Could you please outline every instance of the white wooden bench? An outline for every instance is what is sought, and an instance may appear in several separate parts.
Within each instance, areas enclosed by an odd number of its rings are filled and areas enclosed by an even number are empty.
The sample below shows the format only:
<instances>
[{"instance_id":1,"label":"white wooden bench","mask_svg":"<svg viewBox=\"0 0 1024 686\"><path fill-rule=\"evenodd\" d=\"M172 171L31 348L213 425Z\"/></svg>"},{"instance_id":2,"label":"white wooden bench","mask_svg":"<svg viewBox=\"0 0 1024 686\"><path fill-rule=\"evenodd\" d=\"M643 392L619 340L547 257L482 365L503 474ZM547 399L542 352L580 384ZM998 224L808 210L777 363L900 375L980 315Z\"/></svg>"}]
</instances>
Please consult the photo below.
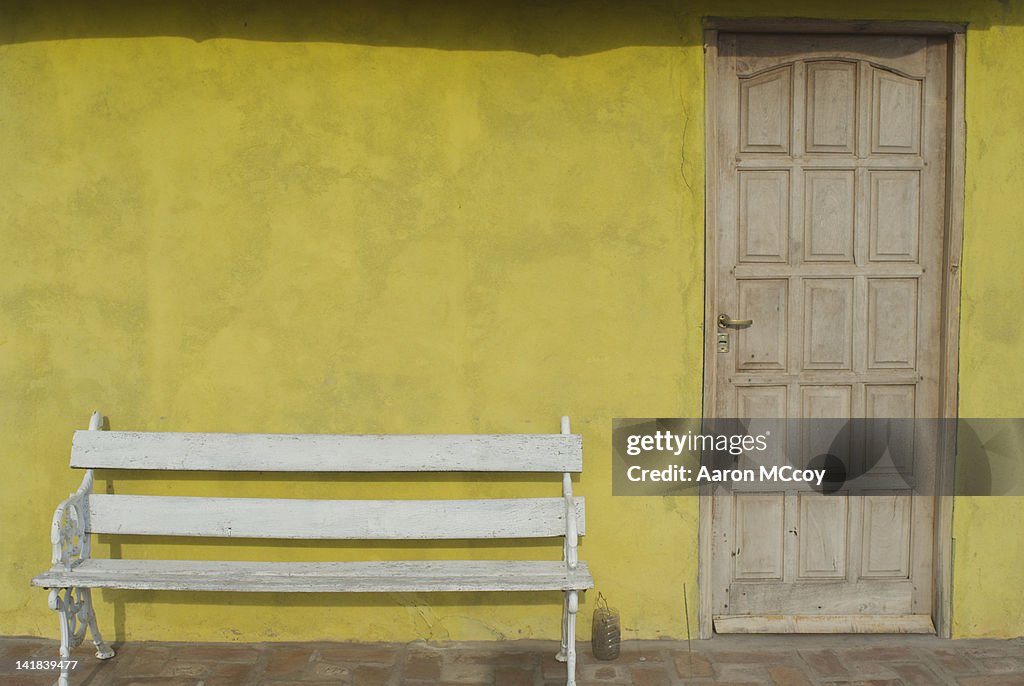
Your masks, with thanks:
<instances>
[{"instance_id":1,"label":"white wooden bench","mask_svg":"<svg viewBox=\"0 0 1024 686\"><path fill-rule=\"evenodd\" d=\"M60 616L62 662L82 640L88 627L101 660L114 656L98 630L89 589L100 588L211 591L302 592L563 591L562 642L558 658L568 663L568 684L575 684L575 625L579 592L594 586L586 564L577 559L577 540L585 531L584 499L572 495L571 474L582 471L581 436L570 434L568 417L563 417L561 434L447 435L315 435L101 432L102 415L93 414L88 431L75 431L70 466L87 470L80 489L57 507L51 528L52 568L31 580L33 585L50 589L49 605ZM561 478L562 497L465 500L320 500L118 495L93 493L94 469L174 471L259 472L558 472ZM90 534L276 539L395 540L564 538L562 560L466 560L327 562L281 562L97 559L91 557ZM64 667L58 684L67 686L69 670Z\"/></svg>"}]
</instances>

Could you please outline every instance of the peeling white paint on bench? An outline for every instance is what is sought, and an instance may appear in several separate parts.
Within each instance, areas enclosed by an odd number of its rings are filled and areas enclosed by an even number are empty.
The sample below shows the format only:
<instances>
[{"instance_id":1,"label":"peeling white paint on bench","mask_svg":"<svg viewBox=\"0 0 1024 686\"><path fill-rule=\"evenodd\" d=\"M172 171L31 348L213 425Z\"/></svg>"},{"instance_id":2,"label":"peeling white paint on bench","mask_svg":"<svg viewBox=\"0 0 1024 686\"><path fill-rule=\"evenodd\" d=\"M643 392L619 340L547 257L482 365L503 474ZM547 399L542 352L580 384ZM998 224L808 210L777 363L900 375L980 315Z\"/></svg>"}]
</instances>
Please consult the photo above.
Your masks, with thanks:
<instances>
[{"instance_id":1,"label":"peeling white paint on bench","mask_svg":"<svg viewBox=\"0 0 1024 686\"><path fill-rule=\"evenodd\" d=\"M76 431L73 440L71 466L79 468L143 469L150 470L333 472L436 472L440 471L497 472L580 472L582 468L582 444L580 435L562 434L442 435L347 435L295 434L166 433L112 431Z\"/></svg>"},{"instance_id":2,"label":"peeling white paint on bench","mask_svg":"<svg viewBox=\"0 0 1024 686\"><path fill-rule=\"evenodd\" d=\"M566 536L566 504L562 498L529 498L462 500L319 500L148 496L93 494L89 497L88 533L285 539L392 540L531 538ZM585 533L584 498L575 499L579 534Z\"/></svg>"},{"instance_id":3,"label":"peeling white paint on bench","mask_svg":"<svg viewBox=\"0 0 1024 686\"><path fill-rule=\"evenodd\" d=\"M575 626L580 592L595 585L585 562L578 561L578 536L585 533L585 500L573 495L571 474L582 471L582 437L570 433L568 418L562 417L561 434L357 436L99 432L103 417L96 412L87 431L75 432L70 466L87 469L81 488L58 506L51 525L52 567L32 580L32 585L50 588L49 606L60 613L62 661L83 640L87 627L102 659L114 656L98 632L90 593L92 588L251 592L559 591L563 593L562 641L558 659L568 662L568 686L575 684ZM561 497L445 500L328 500L98 494L91 492L96 469L175 471L338 472L556 472L561 482ZM283 562L92 559L90 545L91 534L263 539L408 540L502 539L511 547L518 540L549 537L563 538L563 560L410 560L359 562ZM69 686L69 671L63 670L59 686Z\"/></svg>"},{"instance_id":4,"label":"peeling white paint on bench","mask_svg":"<svg viewBox=\"0 0 1024 686\"><path fill-rule=\"evenodd\" d=\"M291 592L420 592L443 591L563 591L593 587L593 583L585 563L570 571L562 561L448 560L434 561L308 562L188 561L91 559L71 570L52 570L38 577L40 582L50 586L85 585L92 587L149 590L173 590Z\"/></svg>"}]
</instances>

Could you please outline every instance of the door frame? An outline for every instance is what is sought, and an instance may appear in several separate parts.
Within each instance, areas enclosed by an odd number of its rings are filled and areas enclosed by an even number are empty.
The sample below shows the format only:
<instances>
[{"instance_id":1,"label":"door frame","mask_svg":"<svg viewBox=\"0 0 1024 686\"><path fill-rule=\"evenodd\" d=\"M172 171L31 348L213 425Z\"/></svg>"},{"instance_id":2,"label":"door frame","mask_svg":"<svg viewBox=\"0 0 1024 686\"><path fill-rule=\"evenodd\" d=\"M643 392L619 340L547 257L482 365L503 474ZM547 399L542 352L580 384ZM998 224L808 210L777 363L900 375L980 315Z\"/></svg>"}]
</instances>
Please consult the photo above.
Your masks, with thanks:
<instances>
[{"instance_id":1,"label":"door frame","mask_svg":"<svg viewBox=\"0 0 1024 686\"><path fill-rule=\"evenodd\" d=\"M713 412L715 383L714 342L709 334L715 331L715 300L717 293L717 235L716 196L721 162L717 158L715 125L718 46L719 32L742 33L859 34L882 35L928 35L945 37L948 42L947 83L945 205L943 235L943 279L941 301L941 341L939 395L942 418L957 418L957 393L960 301L960 269L962 254L965 181L965 24L922 21L839 21L797 18L744 19L709 17L704 18L705 90L705 300L703 371L703 413ZM933 573L935 581L931 616L939 638L951 638L953 550L952 526L954 465L956 449L955 432L944 431L936 471ZM711 638L713 633L711 572L712 504L710 485L702 484L699 497L698 544L698 625L700 638Z\"/></svg>"}]
</instances>

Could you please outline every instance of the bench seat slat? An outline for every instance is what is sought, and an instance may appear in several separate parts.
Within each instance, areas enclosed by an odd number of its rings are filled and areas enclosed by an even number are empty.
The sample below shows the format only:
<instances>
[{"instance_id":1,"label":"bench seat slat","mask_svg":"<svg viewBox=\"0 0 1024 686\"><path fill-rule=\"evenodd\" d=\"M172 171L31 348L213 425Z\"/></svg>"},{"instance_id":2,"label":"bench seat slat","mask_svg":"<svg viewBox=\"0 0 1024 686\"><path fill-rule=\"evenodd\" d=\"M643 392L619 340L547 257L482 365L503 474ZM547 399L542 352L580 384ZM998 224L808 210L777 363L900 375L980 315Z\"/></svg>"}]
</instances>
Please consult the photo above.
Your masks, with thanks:
<instances>
[{"instance_id":1,"label":"bench seat slat","mask_svg":"<svg viewBox=\"0 0 1024 686\"><path fill-rule=\"evenodd\" d=\"M582 438L572 434L422 435L330 435L75 431L70 466L80 468L211 471L361 472L442 472L446 471L487 472L582 472Z\"/></svg>"},{"instance_id":2,"label":"bench seat slat","mask_svg":"<svg viewBox=\"0 0 1024 686\"><path fill-rule=\"evenodd\" d=\"M506 591L557 590L581 590L593 588L593 580L585 563L581 562L575 570L569 570L561 561L460 561L281 562L89 559L71 570L55 568L34 578L31 584L50 588L74 586L84 587L153 590L349 592Z\"/></svg>"},{"instance_id":3,"label":"bench seat slat","mask_svg":"<svg viewBox=\"0 0 1024 686\"><path fill-rule=\"evenodd\" d=\"M88 532L100 534L122 534L223 537L227 538L424 540L445 539L533 538L564 536L566 531L566 504L564 498L530 498L463 500L322 500L156 496L93 494L89 496ZM585 500L577 496L577 526L581 535L585 533Z\"/></svg>"}]
</instances>

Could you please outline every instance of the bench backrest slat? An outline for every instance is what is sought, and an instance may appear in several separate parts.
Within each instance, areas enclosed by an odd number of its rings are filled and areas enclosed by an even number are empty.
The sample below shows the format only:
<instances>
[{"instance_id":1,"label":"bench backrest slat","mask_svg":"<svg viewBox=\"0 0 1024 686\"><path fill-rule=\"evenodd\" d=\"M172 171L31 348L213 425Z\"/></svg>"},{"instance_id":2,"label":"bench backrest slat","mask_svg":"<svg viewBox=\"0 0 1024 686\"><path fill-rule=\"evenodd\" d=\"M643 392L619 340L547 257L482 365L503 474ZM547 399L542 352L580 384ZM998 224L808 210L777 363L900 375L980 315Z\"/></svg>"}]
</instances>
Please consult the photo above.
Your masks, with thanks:
<instances>
[{"instance_id":1,"label":"bench backrest slat","mask_svg":"<svg viewBox=\"0 0 1024 686\"><path fill-rule=\"evenodd\" d=\"M566 532L566 501L562 498L526 498L469 500L319 500L192 497L90 494L88 528L91 533L296 539L364 539L397 540L528 538L564 536ZM581 496L576 500L578 533L585 534L585 503Z\"/></svg>"},{"instance_id":2,"label":"bench backrest slat","mask_svg":"<svg viewBox=\"0 0 1024 686\"><path fill-rule=\"evenodd\" d=\"M429 435L330 435L75 431L70 466L81 468L220 471L357 472L459 471L476 472L582 472L582 443L580 435L566 434Z\"/></svg>"}]
</instances>

